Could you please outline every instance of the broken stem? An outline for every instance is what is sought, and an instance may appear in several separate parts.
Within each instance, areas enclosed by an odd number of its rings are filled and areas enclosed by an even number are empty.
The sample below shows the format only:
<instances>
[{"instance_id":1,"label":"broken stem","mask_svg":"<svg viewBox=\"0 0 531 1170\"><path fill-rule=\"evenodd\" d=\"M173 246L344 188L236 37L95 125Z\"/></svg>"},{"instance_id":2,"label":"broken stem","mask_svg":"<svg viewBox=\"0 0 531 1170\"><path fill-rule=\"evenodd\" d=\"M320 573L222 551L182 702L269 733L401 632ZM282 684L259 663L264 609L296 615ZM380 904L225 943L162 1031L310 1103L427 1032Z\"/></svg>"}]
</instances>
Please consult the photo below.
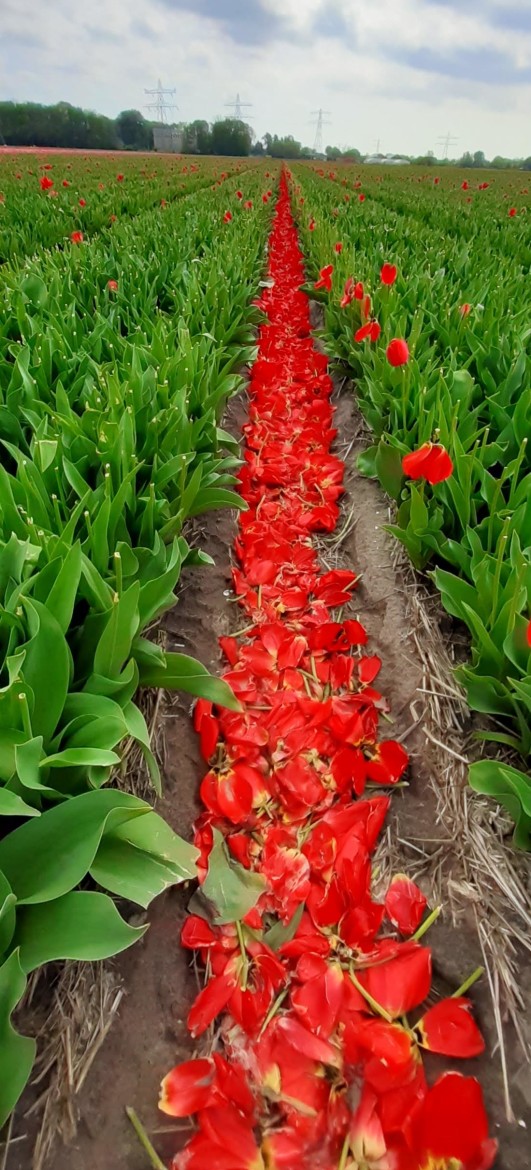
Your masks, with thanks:
<instances>
[{"instance_id":1,"label":"broken stem","mask_svg":"<svg viewBox=\"0 0 531 1170\"><path fill-rule=\"evenodd\" d=\"M154 1170L168 1170L156 1152L136 1112L133 1108L128 1106L126 1109L126 1113L136 1133L138 1138L148 1157Z\"/></svg>"}]
</instances>

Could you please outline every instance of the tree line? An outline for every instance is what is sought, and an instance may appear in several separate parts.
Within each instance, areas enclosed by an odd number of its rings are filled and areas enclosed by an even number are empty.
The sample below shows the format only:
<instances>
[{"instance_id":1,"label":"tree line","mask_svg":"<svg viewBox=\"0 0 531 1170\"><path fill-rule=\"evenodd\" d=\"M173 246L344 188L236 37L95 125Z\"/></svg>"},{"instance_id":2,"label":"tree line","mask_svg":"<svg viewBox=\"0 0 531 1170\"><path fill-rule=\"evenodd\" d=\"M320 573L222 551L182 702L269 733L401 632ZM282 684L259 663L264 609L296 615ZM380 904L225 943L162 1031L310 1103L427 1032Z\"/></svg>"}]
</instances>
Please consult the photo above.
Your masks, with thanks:
<instances>
[{"instance_id":1,"label":"tree line","mask_svg":"<svg viewBox=\"0 0 531 1170\"><path fill-rule=\"evenodd\" d=\"M132 109L123 111L114 119L61 102L51 106L34 103L0 102L0 146L54 147L111 150L120 149L149 151L154 149L154 132L159 124L144 118L140 111ZM276 158L295 159L314 158L316 153L290 135L280 136L267 133L260 139L256 139L253 129L242 120L225 118L211 123L201 119L177 126L182 138L182 152L187 154L240 156L265 155ZM432 152L419 156L403 156L407 161L424 166L456 165L467 168L517 168L531 170L531 159L513 159L497 156L488 162L483 151L465 152L459 160L437 159ZM322 156L331 162L340 161L362 162L363 156L357 148L341 148L329 145Z\"/></svg>"}]
</instances>

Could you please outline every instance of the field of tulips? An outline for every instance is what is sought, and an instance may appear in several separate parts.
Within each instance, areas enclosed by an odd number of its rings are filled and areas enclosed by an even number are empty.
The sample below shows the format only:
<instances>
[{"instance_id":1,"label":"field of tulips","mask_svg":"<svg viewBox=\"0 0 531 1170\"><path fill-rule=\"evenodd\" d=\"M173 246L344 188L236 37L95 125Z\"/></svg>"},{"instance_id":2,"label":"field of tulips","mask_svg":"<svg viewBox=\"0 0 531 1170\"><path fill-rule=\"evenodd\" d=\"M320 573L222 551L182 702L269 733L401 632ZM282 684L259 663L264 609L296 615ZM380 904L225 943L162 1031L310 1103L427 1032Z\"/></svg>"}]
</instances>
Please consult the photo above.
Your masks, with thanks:
<instances>
[{"instance_id":1,"label":"field of tulips","mask_svg":"<svg viewBox=\"0 0 531 1170\"><path fill-rule=\"evenodd\" d=\"M20 1032L17 1014L30 974L51 960L105 958L126 949L147 930L128 921L128 903L143 908L170 885L199 878L180 940L205 980L188 1014L188 1031L198 1049L163 1080L160 1108L172 1118L196 1118L172 1152L172 1170L369 1170L489 1170L497 1157L480 1086L475 1077L425 1062L425 1053L468 1060L486 1049L469 993L481 969L441 991L425 936L440 914L411 877L371 865L394 791L404 785L410 758L401 741L386 735L390 705L376 684L382 665L351 602L364 566L321 567L317 540L339 524L345 467L337 452L330 357L352 373L360 406L373 437L360 462L397 503L393 531L419 570L430 569L447 611L470 631L471 659L458 670L473 711L495 717L484 732L513 762L487 757L471 767L471 783L507 806L523 848L531 834L531 784L522 764L530 754L531 677L530 326L525 297L531 259L527 193L514 175L479 184L459 174L329 172L312 163L272 176L266 162L57 154L0 154L0 889L0 1128L13 1111L31 1074L36 1041ZM227 666L220 679L187 655L166 651L149 634L175 602L182 568L208 573L209 558L196 545L190 520L220 507L237 512L230 633L219 640ZM157 795L163 787L138 693L140 686L183 691L195 699L194 722L206 771L198 787L202 809L189 844L129 789L124 755L135 742ZM224 425L224 410L250 370L243 449ZM311 333L310 298L324 304L324 356ZM134 1124L154 1167L165 1169L135 1114Z\"/></svg>"},{"instance_id":2,"label":"field of tulips","mask_svg":"<svg viewBox=\"0 0 531 1170\"><path fill-rule=\"evenodd\" d=\"M109 244L117 227L129 218L153 208L163 211L181 197L222 182L243 169L243 161L205 158L194 160L169 155L71 154L60 151L31 153L0 150L0 264L34 254L43 248L66 247L74 240L86 240L101 232Z\"/></svg>"},{"instance_id":3,"label":"field of tulips","mask_svg":"<svg viewBox=\"0 0 531 1170\"><path fill-rule=\"evenodd\" d=\"M513 752L512 762L487 757L471 765L471 786L503 804L515 822L515 843L524 849L531 846L531 779L527 771L531 750L531 450L531 328L528 285L531 262L531 199L523 174L478 176L459 171L362 173L348 167L336 172L314 165L293 167L292 186L308 269L309 289L324 305L324 336L328 350L355 378L358 403L374 439L358 464L364 474L376 477L398 506L392 530L418 568L431 570L445 609L469 629L471 658L457 670L472 711L491 717L488 728L477 735Z\"/></svg>"},{"instance_id":4,"label":"field of tulips","mask_svg":"<svg viewBox=\"0 0 531 1170\"><path fill-rule=\"evenodd\" d=\"M112 159L81 160L59 155L50 172L42 158L0 159L7 254L20 216L25 220L19 250L35 252L31 259L13 257L1 268L0 365L0 646L2 679L0 693L0 1127L9 1115L29 1077L35 1054L35 1040L16 1031L10 1019L24 994L28 974L52 959L100 959L125 949L145 932L121 917L112 895L145 907L161 890L196 874L196 853L144 802L119 788L123 747L134 740L143 752L155 791L161 786L145 720L135 698L139 686L165 687L237 707L230 688L191 657L164 651L145 634L173 603L182 566L204 564L207 560L183 535L184 522L211 509L243 506L234 491L237 444L219 425L226 401L243 384L239 371L252 355L257 310L251 303L258 290L269 219L264 174L252 169L232 180L215 160L182 179L183 160L148 160L150 180L141 174L147 160L122 158L123 182ZM53 200L43 178L65 174L72 185ZM83 191L88 209L74 210ZM70 234L83 224L83 239ZM245 202L237 188L245 180ZM111 210L117 221L107 230Z\"/></svg>"}]
</instances>

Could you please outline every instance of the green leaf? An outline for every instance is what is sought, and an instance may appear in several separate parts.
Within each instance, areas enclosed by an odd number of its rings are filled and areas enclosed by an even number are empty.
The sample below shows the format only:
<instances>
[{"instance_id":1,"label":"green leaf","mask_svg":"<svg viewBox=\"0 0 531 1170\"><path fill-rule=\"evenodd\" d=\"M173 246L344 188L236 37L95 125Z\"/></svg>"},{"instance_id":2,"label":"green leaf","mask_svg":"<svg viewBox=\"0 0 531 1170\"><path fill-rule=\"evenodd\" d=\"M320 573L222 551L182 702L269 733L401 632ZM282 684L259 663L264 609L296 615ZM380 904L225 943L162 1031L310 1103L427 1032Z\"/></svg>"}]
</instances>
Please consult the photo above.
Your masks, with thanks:
<instances>
[{"instance_id":1,"label":"green leaf","mask_svg":"<svg viewBox=\"0 0 531 1170\"><path fill-rule=\"evenodd\" d=\"M188 513L189 517L193 517L216 508L226 508L242 510L247 510L247 505L241 496L234 492L227 489L211 487L207 487L199 490L197 494L193 505Z\"/></svg>"},{"instance_id":2,"label":"green leaf","mask_svg":"<svg viewBox=\"0 0 531 1170\"><path fill-rule=\"evenodd\" d=\"M26 977L21 967L18 954L15 950L0 968L0 1128L5 1124L21 1095L28 1081L36 1054L36 1043L33 1039L21 1035L15 1031L11 1022L11 1015L23 996L26 986Z\"/></svg>"},{"instance_id":3,"label":"green leaf","mask_svg":"<svg viewBox=\"0 0 531 1170\"><path fill-rule=\"evenodd\" d=\"M515 822L514 842L519 847L528 851L531 847L531 776L499 761L485 759L473 764L469 772L469 783L476 792L490 796L505 807Z\"/></svg>"},{"instance_id":4,"label":"green leaf","mask_svg":"<svg viewBox=\"0 0 531 1170\"><path fill-rule=\"evenodd\" d=\"M105 830L116 828L125 821L145 815L150 811L149 805L130 795L112 790L89 791L70 799L17 828L0 841L0 867L20 903L39 903L54 899L70 891L84 878L93 862Z\"/></svg>"},{"instance_id":5,"label":"green leaf","mask_svg":"<svg viewBox=\"0 0 531 1170\"><path fill-rule=\"evenodd\" d=\"M142 686L150 686L172 690L182 690L195 696L204 698L230 710L241 711L241 705L226 682L209 674L208 670L196 660L186 655L175 653L166 653L164 657L166 666L162 668L150 663L139 663L140 671L140 682Z\"/></svg>"},{"instance_id":6,"label":"green leaf","mask_svg":"<svg viewBox=\"0 0 531 1170\"><path fill-rule=\"evenodd\" d=\"M216 924L222 924L242 920L256 904L266 887L266 882L262 875L250 872L231 859L221 833L213 829L214 843L209 856L208 873L201 887L202 894L214 907Z\"/></svg>"},{"instance_id":7,"label":"green leaf","mask_svg":"<svg viewBox=\"0 0 531 1170\"><path fill-rule=\"evenodd\" d=\"M154 897L170 886L198 877L196 865L199 853L195 847L179 837L161 817L152 811L144 817L121 826L104 836L91 870L92 877L107 890L147 907Z\"/></svg>"},{"instance_id":8,"label":"green leaf","mask_svg":"<svg viewBox=\"0 0 531 1170\"><path fill-rule=\"evenodd\" d=\"M264 943L274 951L278 950L281 946L290 941L294 938L301 921L305 907L305 903L300 903L287 925L280 921L274 924L264 935Z\"/></svg>"},{"instance_id":9,"label":"green leaf","mask_svg":"<svg viewBox=\"0 0 531 1170\"><path fill-rule=\"evenodd\" d=\"M376 456L378 449L378 445L371 445L358 454L356 461L356 467L362 476L370 478L377 478L378 473L376 467Z\"/></svg>"},{"instance_id":10,"label":"green leaf","mask_svg":"<svg viewBox=\"0 0 531 1170\"><path fill-rule=\"evenodd\" d=\"M34 309L42 309L46 304L49 296L47 288L43 280L35 273L31 273L22 281L21 286L23 293Z\"/></svg>"},{"instance_id":11,"label":"green leaf","mask_svg":"<svg viewBox=\"0 0 531 1170\"><path fill-rule=\"evenodd\" d=\"M383 488L391 498L398 501L404 480L404 473L402 469L402 455L398 449L381 439L376 450L375 463L376 473Z\"/></svg>"},{"instance_id":12,"label":"green leaf","mask_svg":"<svg viewBox=\"0 0 531 1170\"><path fill-rule=\"evenodd\" d=\"M109 619L96 649L94 660L94 672L112 680L118 677L123 666L130 656L132 643L139 626L139 618L138 607L140 591L140 582L135 582L120 597L116 597L109 615Z\"/></svg>"},{"instance_id":13,"label":"green leaf","mask_svg":"<svg viewBox=\"0 0 531 1170\"><path fill-rule=\"evenodd\" d=\"M110 897L99 892L75 891L41 905L20 907L18 911L14 943L18 947L21 967L27 974L49 961L64 959L84 961L98 961L119 953L134 944L147 931L147 925L135 928L128 925L121 916Z\"/></svg>"},{"instance_id":14,"label":"green leaf","mask_svg":"<svg viewBox=\"0 0 531 1170\"><path fill-rule=\"evenodd\" d=\"M81 544L77 542L69 550L46 601L47 608L52 612L65 636L71 623L81 574Z\"/></svg>"},{"instance_id":15,"label":"green leaf","mask_svg":"<svg viewBox=\"0 0 531 1170\"><path fill-rule=\"evenodd\" d=\"M40 817L39 810L26 803L18 794L2 787L0 789L0 816L31 817Z\"/></svg>"},{"instance_id":16,"label":"green leaf","mask_svg":"<svg viewBox=\"0 0 531 1170\"><path fill-rule=\"evenodd\" d=\"M16 922L16 898L4 874L0 870L0 960L10 945L14 933Z\"/></svg>"},{"instance_id":17,"label":"green leaf","mask_svg":"<svg viewBox=\"0 0 531 1170\"><path fill-rule=\"evenodd\" d=\"M47 607L27 597L22 597L21 601L27 611L31 638L25 645L26 655L23 669L24 681L31 687L34 697L33 709L31 714L32 728L35 736L43 735L45 741L53 734L62 712L68 691L71 667L71 655L63 633L56 619Z\"/></svg>"},{"instance_id":18,"label":"green leaf","mask_svg":"<svg viewBox=\"0 0 531 1170\"><path fill-rule=\"evenodd\" d=\"M63 751L44 758L40 763L40 767L60 768L67 767L109 767L120 763L120 756L113 751L96 748L82 747L80 748L68 748Z\"/></svg>"}]
</instances>

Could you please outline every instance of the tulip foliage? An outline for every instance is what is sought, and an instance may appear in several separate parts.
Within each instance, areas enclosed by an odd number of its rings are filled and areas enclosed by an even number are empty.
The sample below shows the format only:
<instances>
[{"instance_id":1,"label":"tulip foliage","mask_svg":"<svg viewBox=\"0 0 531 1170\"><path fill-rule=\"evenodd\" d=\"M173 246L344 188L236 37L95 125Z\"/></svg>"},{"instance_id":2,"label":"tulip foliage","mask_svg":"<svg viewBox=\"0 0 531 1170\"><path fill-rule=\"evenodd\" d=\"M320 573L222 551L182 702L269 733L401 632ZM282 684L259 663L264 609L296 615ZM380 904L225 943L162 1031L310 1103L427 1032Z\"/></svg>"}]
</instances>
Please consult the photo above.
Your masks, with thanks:
<instances>
[{"instance_id":1,"label":"tulip foliage","mask_svg":"<svg viewBox=\"0 0 531 1170\"><path fill-rule=\"evenodd\" d=\"M161 787L147 726L135 698L139 686L179 689L237 710L239 705L228 685L185 654L165 652L146 632L176 602L175 591L183 565L203 567L208 561L182 529L189 519L215 508L244 506L234 489L239 462L234 441L219 424L226 401L243 383L237 371L254 355L253 328L258 310L249 304L257 291L270 214L260 199L264 179L250 171L244 183L250 206L233 211L238 244L222 220L228 198L237 207L234 181L157 211L149 210L116 226L115 233L3 267L0 336L0 726L0 1128L14 1106L31 1071L35 1044L15 1031L10 1019L25 990L27 975L46 962L62 958L100 959L130 946L143 933L122 918L110 894L145 906L165 887L195 875L197 850L180 839L147 804L108 784L125 771L126 746L133 740L143 754L155 790Z\"/></svg>"},{"instance_id":2,"label":"tulip foliage","mask_svg":"<svg viewBox=\"0 0 531 1170\"><path fill-rule=\"evenodd\" d=\"M389 707L375 685L382 662L368 650L366 630L356 618L337 619L336 611L350 604L358 579L354 569L321 570L312 536L333 531L338 520L344 465L330 450L333 439L332 380L310 334L309 300L301 290L303 265L284 175L269 247L270 280L258 303L267 318L260 328L258 357L252 368L244 466L239 473L240 491L249 508L239 519L232 581L245 622L240 632L221 640L228 667L224 677L242 704L239 713L199 700L194 716L207 769L200 791L204 811L194 827L201 883L182 933L182 944L202 957L207 979L189 1012L188 1027L193 1037L202 1037L220 1014L219 1043L212 1054L175 1067L163 1080L160 1104L165 1113L178 1118L197 1115L196 1131L172 1163L174 1170L293 1170L345 1170L348 1166L380 1170L485 1170L493 1164L497 1145L490 1137L478 1081L450 1071L428 1086L421 1050L466 1057L482 1052L484 1044L467 999L459 994L426 1007L432 979L430 949L419 941L427 926L425 896L405 874L396 874L382 902L374 898L370 861L389 806L389 792L404 780L409 758L401 743L381 737L380 720Z\"/></svg>"},{"instance_id":3,"label":"tulip foliage","mask_svg":"<svg viewBox=\"0 0 531 1170\"><path fill-rule=\"evenodd\" d=\"M374 438L358 463L361 473L377 477L398 506L391 530L419 569L435 564L433 576L446 610L469 628L472 659L457 670L472 710L497 720L481 737L508 746L528 761L531 754L531 656L526 631L531 614L531 387L527 282L531 255L530 198L520 176L500 177L473 187L450 170L441 177L412 172L369 174L362 179L366 198L361 207L355 195L362 181L350 167L326 174L322 168L298 165L293 169L293 189L308 265L308 287L325 307L325 332L329 352L349 367L356 382L357 400ZM471 767L471 785L501 802L516 821L515 842L525 848L531 847L531 778L522 770L484 759ZM518 199L517 215L508 214L507 202ZM328 271L326 288L319 284L323 270ZM335 247L338 237L344 245L339 256Z\"/></svg>"},{"instance_id":4,"label":"tulip foliage","mask_svg":"<svg viewBox=\"0 0 531 1170\"><path fill-rule=\"evenodd\" d=\"M35 253L39 248L64 247L90 239L102 232L108 241L119 224L151 208L162 214L174 202L214 185L220 184L249 165L241 160L200 159L192 160L179 157L120 153L88 154L38 150L0 152L0 264Z\"/></svg>"}]
</instances>

